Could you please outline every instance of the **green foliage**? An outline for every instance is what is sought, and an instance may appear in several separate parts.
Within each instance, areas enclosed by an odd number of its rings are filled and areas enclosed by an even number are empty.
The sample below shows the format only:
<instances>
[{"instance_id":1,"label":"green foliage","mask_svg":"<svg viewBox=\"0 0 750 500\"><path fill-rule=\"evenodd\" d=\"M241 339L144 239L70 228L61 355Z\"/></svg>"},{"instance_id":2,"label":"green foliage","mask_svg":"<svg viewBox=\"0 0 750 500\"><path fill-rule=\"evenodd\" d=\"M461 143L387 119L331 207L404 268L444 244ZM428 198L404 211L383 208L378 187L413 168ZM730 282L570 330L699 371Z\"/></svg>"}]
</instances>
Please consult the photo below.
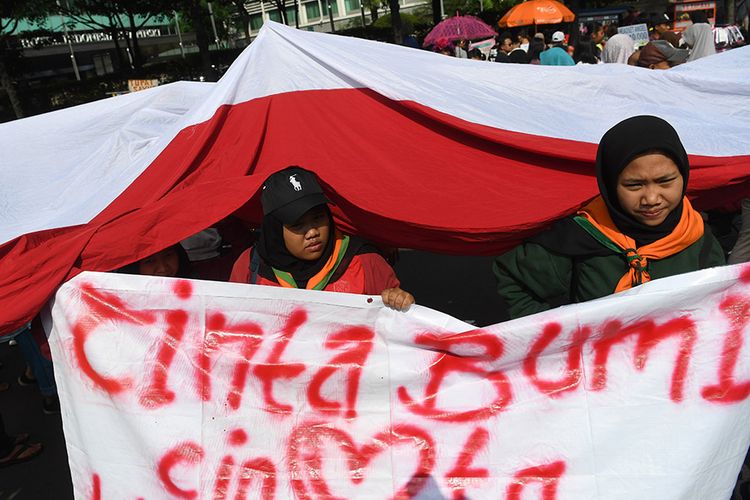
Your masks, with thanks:
<instances>
[{"instance_id":1,"label":"green foliage","mask_svg":"<svg viewBox=\"0 0 750 500\"><path fill-rule=\"evenodd\" d=\"M27 19L32 25L40 23L45 19L47 15L55 11L55 4L54 0L0 0L0 40L14 34L21 19Z\"/></svg>"},{"instance_id":2,"label":"green foliage","mask_svg":"<svg viewBox=\"0 0 750 500\"><path fill-rule=\"evenodd\" d=\"M415 24L418 24L419 20L416 16L406 13L400 13L400 16L404 33L409 33L413 32ZM392 26L391 18L391 14L389 13L380 17L376 21L372 23L372 26L378 28L384 28Z\"/></svg>"},{"instance_id":3,"label":"green foliage","mask_svg":"<svg viewBox=\"0 0 750 500\"><path fill-rule=\"evenodd\" d=\"M473 15L479 17L492 26L496 28L496 22L511 8L524 0L444 0L444 7L446 15L450 16L455 15L457 11L462 15ZM480 2L482 2L481 6L480 10Z\"/></svg>"}]
</instances>

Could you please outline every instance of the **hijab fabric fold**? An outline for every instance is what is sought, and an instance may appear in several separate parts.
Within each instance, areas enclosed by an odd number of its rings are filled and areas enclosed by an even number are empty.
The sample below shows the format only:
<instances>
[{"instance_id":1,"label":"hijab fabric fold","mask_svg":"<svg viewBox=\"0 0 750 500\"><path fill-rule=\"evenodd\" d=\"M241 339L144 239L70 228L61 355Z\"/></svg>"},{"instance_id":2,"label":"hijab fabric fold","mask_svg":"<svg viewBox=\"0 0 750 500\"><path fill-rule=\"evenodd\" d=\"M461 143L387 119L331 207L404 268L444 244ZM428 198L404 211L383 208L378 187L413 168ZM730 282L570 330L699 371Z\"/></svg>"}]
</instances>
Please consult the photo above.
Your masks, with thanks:
<instances>
[{"instance_id":1,"label":"hijab fabric fold","mask_svg":"<svg viewBox=\"0 0 750 500\"><path fill-rule=\"evenodd\" d=\"M688 184L689 172L688 156L674 128L664 120L653 116L636 116L625 120L612 127L602 138L597 151L596 172L599 190L613 221L619 230L635 240L641 246L651 243L668 235L674 230L681 218L683 207L682 201L659 226L650 226L637 221L625 212L618 201L617 188L619 175L630 162L637 157L649 153L660 153L672 158L683 178L683 198Z\"/></svg>"}]
</instances>

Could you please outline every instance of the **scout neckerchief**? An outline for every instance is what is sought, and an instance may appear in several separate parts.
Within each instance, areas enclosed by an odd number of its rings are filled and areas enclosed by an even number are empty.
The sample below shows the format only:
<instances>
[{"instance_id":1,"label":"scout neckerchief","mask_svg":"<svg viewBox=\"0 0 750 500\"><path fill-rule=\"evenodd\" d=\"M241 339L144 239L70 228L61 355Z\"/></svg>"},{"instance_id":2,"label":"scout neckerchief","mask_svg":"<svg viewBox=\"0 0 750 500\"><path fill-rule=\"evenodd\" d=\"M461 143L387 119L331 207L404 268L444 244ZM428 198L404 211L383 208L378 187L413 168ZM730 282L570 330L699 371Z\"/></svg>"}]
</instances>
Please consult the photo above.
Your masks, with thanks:
<instances>
[{"instance_id":1,"label":"scout neckerchief","mask_svg":"<svg viewBox=\"0 0 750 500\"><path fill-rule=\"evenodd\" d=\"M323 290L327 285L333 275L346 254L350 239L349 236L343 234L336 230L334 248L328 260L321 270L309 279L307 283L306 289L311 290ZM286 288L299 288L291 273L274 268L272 268L274 274L279 285Z\"/></svg>"},{"instance_id":2,"label":"scout neckerchief","mask_svg":"<svg viewBox=\"0 0 750 500\"><path fill-rule=\"evenodd\" d=\"M603 245L616 253L623 255L628 263L630 269L618 282L615 292L619 292L649 281L651 279L647 270L649 259L659 260L675 254L690 246L704 235L704 226L703 221L699 213L693 209L688 199L684 198L681 218L674 230L669 235L637 249L635 240L620 232L610 217L607 207L600 195L578 212L574 219L582 228Z\"/></svg>"}]
</instances>

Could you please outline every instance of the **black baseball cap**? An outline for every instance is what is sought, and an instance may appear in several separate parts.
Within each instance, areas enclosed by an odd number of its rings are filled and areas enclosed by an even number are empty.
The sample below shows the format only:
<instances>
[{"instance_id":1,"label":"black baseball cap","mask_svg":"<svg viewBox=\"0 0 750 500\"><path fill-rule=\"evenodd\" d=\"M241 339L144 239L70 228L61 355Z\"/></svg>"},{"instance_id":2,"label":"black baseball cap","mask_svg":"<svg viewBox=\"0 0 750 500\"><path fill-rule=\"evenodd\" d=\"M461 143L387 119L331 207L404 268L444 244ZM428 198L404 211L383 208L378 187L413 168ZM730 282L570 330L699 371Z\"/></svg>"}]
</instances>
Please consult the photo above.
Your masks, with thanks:
<instances>
[{"instance_id":1,"label":"black baseball cap","mask_svg":"<svg viewBox=\"0 0 750 500\"><path fill-rule=\"evenodd\" d=\"M264 216L271 214L285 224L293 224L310 209L320 205L328 204L329 200L325 197L315 174L298 166L291 166L273 174L265 181L262 189L261 200Z\"/></svg>"}]
</instances>

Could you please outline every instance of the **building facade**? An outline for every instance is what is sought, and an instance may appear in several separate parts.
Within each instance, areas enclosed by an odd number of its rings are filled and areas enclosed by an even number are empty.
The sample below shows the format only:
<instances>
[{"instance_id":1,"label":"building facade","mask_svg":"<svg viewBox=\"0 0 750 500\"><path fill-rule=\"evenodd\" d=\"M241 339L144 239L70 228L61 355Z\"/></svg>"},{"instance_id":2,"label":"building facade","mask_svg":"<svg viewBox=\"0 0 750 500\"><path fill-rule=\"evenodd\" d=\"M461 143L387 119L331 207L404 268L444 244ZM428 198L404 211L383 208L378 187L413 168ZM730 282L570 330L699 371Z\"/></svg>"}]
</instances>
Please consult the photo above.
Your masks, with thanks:
<instances>
[{"instance_id":1,"label":"building facade","mask_svg":"<svg viewBox=\"0 0 750 500\"><path fill-rule=\"evenodd\" d=\"M371 23L370 9L367 5L363 6L360 0L300 0L299 9L299 28L314 31L329 32L354 27L362 26ZM282 17L274 2L259 2L247 2L245 6L250 15L250 25L251 37L255 37L266 20L282 22ZM402 12L407 12L429 4L428 0L399 0ZM296 26L297 22L294 4L286 6L287 24L291 26ZM333 18L334 30L331 29L331 22L329 14L329 5ZM378 14L383 15L388 12L381 7ZM383 2L386 7L388 2Z\"/></svg>"}]
</instances>

